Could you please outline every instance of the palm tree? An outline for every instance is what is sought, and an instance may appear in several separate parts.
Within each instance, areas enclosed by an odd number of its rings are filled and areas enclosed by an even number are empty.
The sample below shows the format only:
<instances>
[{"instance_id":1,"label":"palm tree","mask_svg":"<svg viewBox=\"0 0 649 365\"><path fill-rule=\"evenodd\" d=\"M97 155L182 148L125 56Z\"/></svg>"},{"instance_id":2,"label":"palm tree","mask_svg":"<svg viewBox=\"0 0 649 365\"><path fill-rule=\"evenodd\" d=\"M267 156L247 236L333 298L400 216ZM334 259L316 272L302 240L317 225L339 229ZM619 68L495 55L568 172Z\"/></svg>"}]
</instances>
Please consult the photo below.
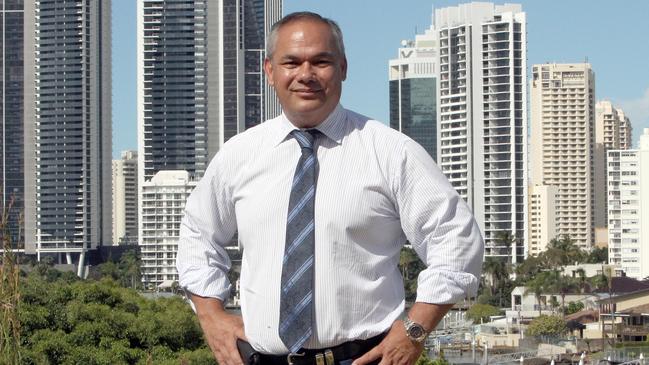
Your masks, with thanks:
<instances>
[{"instance_id":1,"label":"palm tree","mask_svg":"<svg viewBox=\"0 0 649 365\"><path fill-rule=\"evenodd\" d=\"M542 272L530 280L526 284L525 295L533 293L537 301L538 306L539 316L541 315L541 295L546 291L547 285L545 276L545 272Z\"/></svg>"},{"instance_id":2,"label":"palm tree","mask_svg":"<svg viewBox=\"0 0 649 365\"><path fill-rule=\"evenodd\" d=\"M575 272L577 275L577 282L581 293L584 293L585 289L587 285L587 279L585 271L583 268L578 268Z\"/></svg>"},{"instance_id":3,"label":"palm tree","mask_svg":"<svg viewBox=\"0 0 649 365\"><path fill-rule=\"evenodd\" d=\"M554 274L552 279L556 280L554 284L554 289L560 294L561 300L561 312L564 317L566 312L565 303L565 296L570 293L574 292L579 286L577 282L574 278L567 276L559 275L559 271L555 271L556 273L556 277Z\"/></svg>"}]
</instances>

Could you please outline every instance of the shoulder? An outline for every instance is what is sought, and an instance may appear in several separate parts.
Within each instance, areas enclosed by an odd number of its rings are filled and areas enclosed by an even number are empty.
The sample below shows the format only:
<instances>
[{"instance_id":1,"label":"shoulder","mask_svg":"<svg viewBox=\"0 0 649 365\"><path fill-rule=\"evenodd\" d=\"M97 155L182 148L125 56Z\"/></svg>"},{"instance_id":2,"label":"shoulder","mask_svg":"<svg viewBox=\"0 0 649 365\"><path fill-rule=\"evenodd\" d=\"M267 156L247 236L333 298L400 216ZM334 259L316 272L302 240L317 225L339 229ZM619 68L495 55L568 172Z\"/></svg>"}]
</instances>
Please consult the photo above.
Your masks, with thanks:
<instances>
[{"instance_id":1,"label":"shoulder","mask_svg":"<svg viewBox=\"0 0 649 365\"><path fill-rule=\"evenodd\" d=\"M385 123L350 110L347 110L348 131L349 135L355 135L367 141L372 141L377 148L389 148L398 146L401 147L411 141L410 137L390 127Z\"/></svg>"},{"instance_id":2,"label":"shoulder","mask_svg":"<svg viewBox=\"0 0 649 365\"><path fill-rule=\"evenodd\" d=\"M253 160L262 155L264 151L272 147L273 139L279 126L279 117L266 121L248 129L232 137L221 146L211 161L209 169L224 172L235 172L246 166Z\"/></svg>"},{"instance_id":3,"label":"shoulder","mask_svg":"<svg viewBox=\"0 0 649 365\"><path fill-rule=\"evenodd\" d=\"M420 145L410 137L380 121L349 110L347 110L348 130L348 135L353 138L361 139L366 148L371 148L375 153L384 154L386 158L394 159L404 155L413 153L419 155L422 151L427 157L428 155Z\"/></svg>"}]
</instances>

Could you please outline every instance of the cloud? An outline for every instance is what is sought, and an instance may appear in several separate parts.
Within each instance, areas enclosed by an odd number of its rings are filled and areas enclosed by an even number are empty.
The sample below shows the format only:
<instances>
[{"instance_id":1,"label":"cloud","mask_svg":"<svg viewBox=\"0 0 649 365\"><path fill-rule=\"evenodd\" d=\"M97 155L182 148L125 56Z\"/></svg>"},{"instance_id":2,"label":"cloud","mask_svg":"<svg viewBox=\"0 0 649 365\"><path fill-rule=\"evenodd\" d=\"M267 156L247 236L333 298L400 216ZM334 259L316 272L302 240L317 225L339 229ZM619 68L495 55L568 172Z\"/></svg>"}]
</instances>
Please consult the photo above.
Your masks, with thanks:
<instances>
[{"instance_id":1,"label":"cloud","mask_svg":"<svg viewBox=\"0 0 649 365\"><path fill-rule=\"evenodd\" d=\"M642 96L638 98L627 100L621 100L617 103L629 118L633 128L633 145L636 146L640 136L643 132L643 128L649 128L649 88L647 88Z\"/></svg>"}]
</instances>

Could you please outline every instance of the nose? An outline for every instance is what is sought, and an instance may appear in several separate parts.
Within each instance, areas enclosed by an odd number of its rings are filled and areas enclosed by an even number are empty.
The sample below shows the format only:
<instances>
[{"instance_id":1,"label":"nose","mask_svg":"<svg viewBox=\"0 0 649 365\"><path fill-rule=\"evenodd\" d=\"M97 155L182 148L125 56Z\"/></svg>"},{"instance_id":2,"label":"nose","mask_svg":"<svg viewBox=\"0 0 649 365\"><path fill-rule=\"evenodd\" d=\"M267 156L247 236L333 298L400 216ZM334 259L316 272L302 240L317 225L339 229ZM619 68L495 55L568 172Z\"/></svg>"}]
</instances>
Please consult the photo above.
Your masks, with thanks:
<instances>
[{"instance_id":1,"label":"nose","mask_svg":"<svg viewBox=\"0 0 649 365\"><path fill-rule=\"evenodd\" d=\"M313 65L310 62L306 61L300 65L298 72L298 77L301 82L308 82L314 80L315 76Z\"/></svg>"}]
</instances>

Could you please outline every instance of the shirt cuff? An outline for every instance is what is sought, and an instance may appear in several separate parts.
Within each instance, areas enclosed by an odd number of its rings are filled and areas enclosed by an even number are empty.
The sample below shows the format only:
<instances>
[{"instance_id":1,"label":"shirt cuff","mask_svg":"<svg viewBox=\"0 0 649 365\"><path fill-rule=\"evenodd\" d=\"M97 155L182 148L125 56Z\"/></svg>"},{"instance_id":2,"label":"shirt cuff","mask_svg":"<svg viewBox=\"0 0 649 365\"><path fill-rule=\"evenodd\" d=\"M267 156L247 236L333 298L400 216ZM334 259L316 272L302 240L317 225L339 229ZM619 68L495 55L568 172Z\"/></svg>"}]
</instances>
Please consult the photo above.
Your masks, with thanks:
<instances>
[{"instance_id":1,"label":"shirt cuff","mask_svg":"<svg viewBox=\"0 0 649 365\"><path fill-rule=\"evenodd\" d=\"M231 287L229 280L226 274L219 270L207 270L204 268L197 268L187 267L183 273L179 273L179 286L189 293L203 297L215 298L221 300L224 304L229 299Z\"/></svg>"},{"instance_id":2,"label":"shirt cuff","mask_svg":"<svg viewBox=\"0 0 649 365\"><path fill-rule=\"evenodd\" d=\"M454 304L468 297L476 297L479 283L479 281L476 276L470 273L462 272L455 272L444 270L434 270L428 269L421 272L418 278L417 297L415 301L434 304Z\"/></svg>"}]
</instances>

